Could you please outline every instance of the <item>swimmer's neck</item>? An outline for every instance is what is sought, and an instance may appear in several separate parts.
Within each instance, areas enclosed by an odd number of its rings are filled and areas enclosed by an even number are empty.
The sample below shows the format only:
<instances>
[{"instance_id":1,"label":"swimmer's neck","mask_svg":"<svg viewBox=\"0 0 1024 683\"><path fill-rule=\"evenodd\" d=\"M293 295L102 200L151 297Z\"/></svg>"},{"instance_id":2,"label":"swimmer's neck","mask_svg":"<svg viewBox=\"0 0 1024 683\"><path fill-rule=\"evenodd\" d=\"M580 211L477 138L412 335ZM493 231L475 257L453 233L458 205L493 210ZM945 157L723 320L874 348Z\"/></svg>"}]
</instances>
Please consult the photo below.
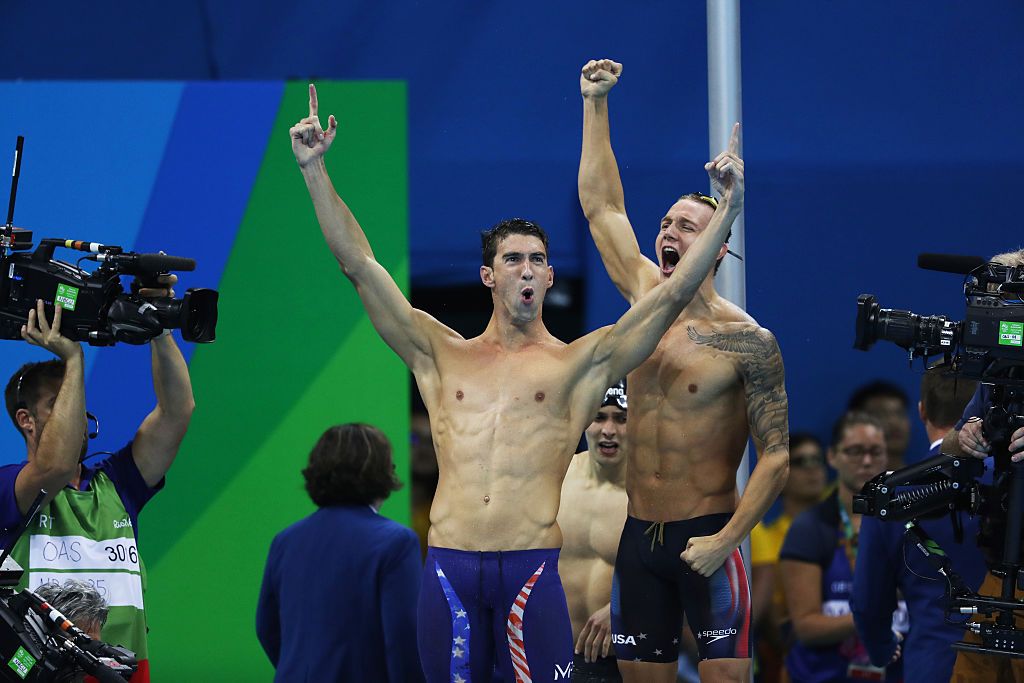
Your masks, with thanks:
<instances>
[{"instance_id":1,"label":"swimmer's neck","mask_svg":"<svg viewBox=\"0 0 1024 683\"><path fill-rule=\"evenodd\" d=\"M714 273L709 273L698 289L693 298L685 308L681 316L685 318L695 318L708 317L711 312L717 305L721 301L721 297L716 290L714 282ZM662 273L659 284L666 282L668 278Z\"/></svg>"},{"instance_id":2,"label":"swimmer's neck","mask_svg":"<svg viewBox=\"0 0 1024 683\"><path fill-rule=\"evenodd\" d=\"M626 458L622 458L619 463L614 465L602 464L599 462L600 454L588 453L588 474L591 479L600 483L609 483L624 488L626 479Z\"/></svg>"},{"instance_id":3,"label":"swimmer's neck","mask_svg":"<svg viewBox=\"0 0 1024 683\"><path fill-rule=\"evenodd\" d=\"M518 323L511 320L508 316L502 315L496 310L492 314L487 326L481 337L489 341L496 343L505 348L516 349L536 343L552 339L552 335L546 328L540 315L528 322Z\"/></svg>"}]
</instances>

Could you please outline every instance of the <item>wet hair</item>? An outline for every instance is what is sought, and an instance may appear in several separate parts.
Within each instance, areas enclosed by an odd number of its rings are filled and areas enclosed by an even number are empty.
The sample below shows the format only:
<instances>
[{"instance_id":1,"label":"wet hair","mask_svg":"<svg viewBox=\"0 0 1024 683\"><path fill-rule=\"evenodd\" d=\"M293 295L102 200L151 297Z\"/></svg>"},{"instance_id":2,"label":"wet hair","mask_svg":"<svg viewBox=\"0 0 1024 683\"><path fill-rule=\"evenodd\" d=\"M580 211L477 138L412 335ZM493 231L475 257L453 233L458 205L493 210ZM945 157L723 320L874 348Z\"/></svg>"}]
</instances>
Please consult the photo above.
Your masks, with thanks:
<instances>
[{"instance_id":1,"label":"wet hair","mask_svg":"<svg viewBox=\"0 0 1024 683\"><path fill-rule=\"evenodd\" d=\"M86 582L74 579L68 579L62 583L44 583L33 591L53 607L57 609L84 631L90 631L92 626L96 626L96 630L100 630L106 622L109 610L106 601L93 586Z\"/></svg>"},{"instance_id":2,"label":"wet hair","mask_svg":"<svg viewBox=\"0 0 1024 683\"><path fill-rule=\"evenodd\" d=\"M32 410L40 397L43 387L52 380L62 384L65 372L65 361L53 359L48 361L27 363L21 366L10 378L5 388L5 404L9 417L19 433L25 436L18 424L16 418L17 410L21 408Z\"/></svg>"},{"instance_id":3,"label":"wet hair","mask_svg":"<svg viewBox=\"0 0 1024 683\"><path fill-rule=\"evenodd\" d=\"M933 368L926 371L922 377L921 386L921 399L922 409L925 419L937 427L953 427L961 417L966 406L972 397L977 387L976 381L956 377L939 368Z\"/></svg>"},{"instance_id":4,"label":"wet hair","mask_svg":"<svg viewBox=\"0 0 1024 683\"><path fill-rule=\"evenodd\" d=\"M848 402L847 409L853 411L863 411L870 399L878 397L888 397L900 399L904 407L909 407L910 403L909 397L903 389L894 383L882 380L876 380L860 387L854 391Z\"/></svg>"},{"instance_id":5,"label":"wet hair","mask_svg":"<svg viewBox=\"0 0 1024 683\"><path fill-rule=\"evenodd\" d=\"M713 211L717 211L718 205L718 200L711 196L696 192L691 192L681 196L675 201L689 200L704 204L712 208ZM714 275L718 272L724 257L717 259L714 268ZM727 244L731 238L732 232L731 227L724 241Z\"/></svg>"},{"instance_id":6,"label":"wet hair","mask_svg":"<svg viewBox=\"0 0 1024 683\"><path fill-rule=\"evenodd\" d=\"M386 436L377 428L361 423L349 423L330 427L324 432L310 453L308 465L302 472L306 483L306 490L313 502L320 507L353 504L370 504L376 500L385 499L394 491L400 489L402 485L395 475L391 445Z\"/></svg>"},{"instance_id":7,"label":"wet hair","mask_svg":"<svg viewBox=\"0 0 1024 683\"><path fill-rule=\"evenodd\" d=\"M880 433L884 434L884 428L880 420L868 413L854 410L848 412L836 421L833 428L831 437L830 446L833 450L837 448L839 444L843 439L847 430L848 429L858 425L867 425L875 427Z\"/></svg>"},{"instance_id":8,"label":"wet hair","mask_svg":"<svg viewBox=\"0 0 1024 683\"><path fill-rule=\"evenodd\" d=\"M809 432L791 432L789 439L789 450L791 455L795 449L807 443L812 443L817 446L820 450L824 450L823 445L818 437Z\"/></svg>"},{"instance_id":9,"label":"wet hair","mask_svg":"<svg viewBox=\"0 0 1024 683\"><path fill-rule=\"evenodd\" d=\"M482 255L482 261L484 266L492 267L499 243L507 237L517 234L536 237L541 240L546 254L548 250L548 237L545 231L538 225L523 218L510 218L502 221L481 233Z\"/></svg>"}]
</instances>

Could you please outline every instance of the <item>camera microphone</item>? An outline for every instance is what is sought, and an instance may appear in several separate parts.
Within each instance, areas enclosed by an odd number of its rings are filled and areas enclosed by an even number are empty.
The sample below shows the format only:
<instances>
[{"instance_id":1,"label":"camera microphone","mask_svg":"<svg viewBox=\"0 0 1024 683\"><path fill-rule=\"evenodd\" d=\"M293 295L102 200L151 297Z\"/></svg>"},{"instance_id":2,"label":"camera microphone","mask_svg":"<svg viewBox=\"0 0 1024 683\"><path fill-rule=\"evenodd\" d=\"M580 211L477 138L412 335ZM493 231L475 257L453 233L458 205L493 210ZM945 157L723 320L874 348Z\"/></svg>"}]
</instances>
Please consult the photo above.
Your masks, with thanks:
<instances>
[{"instance_id":1,"label":"camera microphone","mask_svg":"<svg viewBox=\"0 0 1024 683\"><path fill-rule=\"evenodd\" d=\"M123 272L128 274L161 272L170 271L194 271L196 263L194 259L157 253L101 253L87 258L116 266Z\"/></svg>"},{"instance_id":2,"label":"camera microphone","mask_svg":"<svg viewBox=\"0 0 1024 683\"><path fill-rule=\"evenodd\" d=\"M978 267L987 263L986 259L976 256L945 254L923 253L918 256L917 264L919 268L942 272L961 274L968 274Z\"/></svg>"}]
</instances>

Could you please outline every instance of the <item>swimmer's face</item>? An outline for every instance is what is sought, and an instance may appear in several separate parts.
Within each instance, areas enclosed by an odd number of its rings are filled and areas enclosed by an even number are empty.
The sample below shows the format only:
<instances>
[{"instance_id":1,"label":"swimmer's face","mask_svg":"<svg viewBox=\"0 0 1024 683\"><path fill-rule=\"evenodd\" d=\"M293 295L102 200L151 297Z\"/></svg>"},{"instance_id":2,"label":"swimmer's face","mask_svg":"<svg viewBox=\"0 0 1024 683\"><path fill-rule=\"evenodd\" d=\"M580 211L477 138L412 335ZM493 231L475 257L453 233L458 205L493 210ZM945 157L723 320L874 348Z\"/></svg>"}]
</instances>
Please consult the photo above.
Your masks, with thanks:
<instances>
[{"instance_id":1,"label":"swimmer's face","mask_svg":"<svg viewBox=\"0 0 1024 683\"><path fill-rule=\"evenodd\" d=\"M539 318L545 293L553 283L553 269L548 265L546 252L540 239L531 235L511 234L498 244L497 251L491 266L482 266L480 272L483 283L492 290L492 297L496 306L502 305L511 315L513 322L526 323Z\"/></svg>"},{"instance_id":2,"label":"swimmer's face","mask_svg":"<svg viewBox=\"0 0 1024 683\"><path fill-rule=\"evenodd\" d=\"M655 245L660 269L664 279L670 276L682 256L706 227L714 213L714 209L706 203L690 199L682 199L673 204L662 219ZM723 244L719 257L724 256L727 247Z\"/></svg>"},{"instance_id":3,"label":"swimmer's face","mask_svg":"<svg viewBox=\"0 0 1024 683\"><path fill-rule=\"evenodd\" d=\"M593 421L587 429L585 433L591 458L600 465L615 465L621 462L625 457L625 445L627 412L615 406L606 406L599 409Z\"/></svg>"}]
</instances>

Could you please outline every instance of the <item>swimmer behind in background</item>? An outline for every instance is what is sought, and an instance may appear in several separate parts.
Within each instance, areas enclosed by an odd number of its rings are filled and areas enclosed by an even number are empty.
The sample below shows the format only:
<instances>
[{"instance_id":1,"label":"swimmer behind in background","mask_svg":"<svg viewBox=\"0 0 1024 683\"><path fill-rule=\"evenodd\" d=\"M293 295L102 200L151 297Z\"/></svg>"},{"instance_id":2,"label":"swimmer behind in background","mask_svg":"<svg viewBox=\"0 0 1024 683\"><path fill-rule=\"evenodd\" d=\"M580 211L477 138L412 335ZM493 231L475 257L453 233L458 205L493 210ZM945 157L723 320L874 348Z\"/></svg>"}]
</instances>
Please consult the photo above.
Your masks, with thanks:
<instances>
[{"instance_id":1,"label":"swimmer behind in background","mask_svg":"<svg viewBox=\"0 0 1024 683\"><path fill-rule=\"evenodd\" d=\"M575 647L572 680L587 683L609 683L622 681L612 652L610 598L615 558L621 531L626 518L627 497L625 487L627 398L625 380L621 380L606 391L601 406L585 434L588 450L575 455L562 486L562 502L557 516L563 535L560 569L569 609Z\"/></svg>"}]
</instances>

